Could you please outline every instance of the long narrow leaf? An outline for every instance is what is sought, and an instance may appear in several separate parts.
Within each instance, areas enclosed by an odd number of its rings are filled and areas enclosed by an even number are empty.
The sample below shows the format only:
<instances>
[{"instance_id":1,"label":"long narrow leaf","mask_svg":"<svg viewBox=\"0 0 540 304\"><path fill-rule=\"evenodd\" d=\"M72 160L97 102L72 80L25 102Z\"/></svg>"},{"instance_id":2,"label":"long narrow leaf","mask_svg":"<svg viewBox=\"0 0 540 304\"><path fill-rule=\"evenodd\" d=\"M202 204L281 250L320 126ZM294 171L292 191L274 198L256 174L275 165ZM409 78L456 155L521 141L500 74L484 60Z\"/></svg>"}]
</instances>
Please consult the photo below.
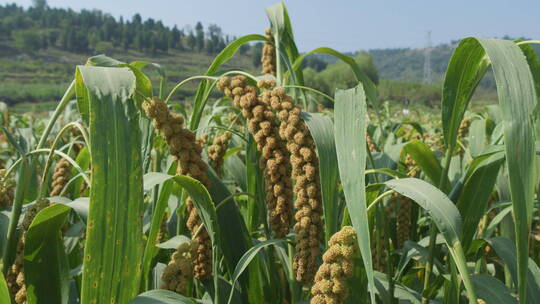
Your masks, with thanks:
<instances>
[{"instance_id":1,"label":"long narrow leaf","mask_svg":"<svg viewBox=\"0 0 540 304\"><path fill-rule=\"evenodd\" d=\"M477 229L479 221L486 211L487 204L491 196L498 174L498 172L504 160L504 154L499 153L493 155L475 170L470 177L466 180L458 200L457 206L464 220L463 227L463 247L467 250Z\"/></svg>"},{"instance_id":2,"label":"long narrow leaf","mask_svg":"<svg viewBox=\"0 0 540 304\"><path fill-rule=\"evenodd\" d=\"M513 207L514 218L517 246L518 272L519 276L518 285L520 300L525 301L526 289L528 254L528 243L532 213L534 186L534 172L535 168L533 114L537 104L537 99L534 80L526 58L520 48L513 41L493 39L467 38L462 40L452 56L445 79L442 102L442 115L445 143L451 151L456 145L457 130L474 90L491 64L497 85L497 92L503 120L503 130L507 163Z\"/></svg>"},{"instance_id":3,"label":"long narrow leaf","mask_svg":"<svg viewBox=\"0 0 540 304\"><path fill-rule=\"evenodd\" d=\"M245 253L238 262L235 268L232 278L232 283L233 287L239 278L245 270L250 264L252 260L256 257L260 250L267 246L272 245L278 244L285 241L284 239L272 239L258 244L254 246L247 251ZM228 304L232 298L232 290L230 295Z\"/></svg>"},{"instance_id":4,"label":"long narrow leaf","mask_svg":"<svg viewBox=\"0 0 540 304\"><path fill-rule=\"evenodd\" d=\"M385 182L388 187L405 196L413 200L430 214L437 227L444 237L453 259L460 273L465 286L472 302L476 301L474 290L470 278L465 257L460 239L462 234L462 220L458 210L450 199L441 191L432 185L419 179L411 178L392 180Z\"/></svg>"},{"instance_id":5,"label":"long narrow leaf","mask_svg":"<svg viewBox=\"0 0 540 304\"><path fill-rule=\"evenodd\" d=\"M213 271L214 285L213 287L214 299L220 296L220 282L219 284L218 266L220 259L220 234L218 231L218 222L215 207L206 188L199 181L188 176L178 175L172 178L177 183L188 192L189 196L192 198L198 214L211 240L212 244Z\"/></svg>"},{"instance_id":6,"label":"long narrow leaf","mask_svg":"<svg viewBox=\"0 0 540 304\"><path fill-rule=\"evenodd\" d=\"M325 47L321 47L308 52L299 57L295 61L293 64L293 69L296 70L300 69L302 61L305 57L311 54L324 54L333 56L341 60L347 64L352 70L357 80L364 85L365 93L369 101L375 108L378 104L377 99L377 93L375 85L367 75L361 70L359 66L353 58L349 56L343 54L331 48Z\"/></svg>"},{"instance_id":7,"label":"long narrow leaf","mask_svg":"<svg viewBox=\"0 0 540 304\"><path fill-rule=\"evenodd\" d=\"M3 274L3 273L0 272L0 301L1 299L2 303L11 304L11 299L7 284L7 283Z\"/></svg>"},{"instance_id":8,"label":"long narrow leaf","mask_svg":"<svg viewBox=\"0 0 540 304\"><path fill-rule=\"evenodd\" d=\"M374 277L371 256L370 240L364 183L365 183L366 145L365 135L366 131L366 99L362 84L350 90L337 90L335 98L336 102L335 109L335 121L334 130L338 164L342 184L347 206L353 226L358 236L358 243L366 271L371 298L373 304L375 295Z\"/></svg>"},{"instance_id":9,"label":"long narrow leaf","mask_svg":"<svg viewBox=\"0 0 540 304\"><path fill-rule=\"evenodd\" d=\"M127 303L130 304L194 304L195 302L177 293L171 291L165 290L152 290L141 294L132 300Z\"/></svg>"},{"instance_id":10,"label":"long narrow leaf","mask_svg":"<svg viewBox=\"0 0 540 304\"><path fill-rule=\"evenodd\" d=\"M407 144L403 147L404 151L410 155L413 160L417 163L420 168L426 175L434 184L438 184L441 178L442 171L442 167L431 149L423 142L419 140L415 140Z\"/></svg>"},{"instance_id":11,"label":"long narrow leaf","mask_svg":"<svg viewBox=\"0 0 540 304\"><path fill-rule=\"evenodd\" d=\"M479 39L491 62L498 88L497 92L503 116L504 137L511 194L512 198L517 248L518 272L518 289L521 302L526 300L526 295L528 252L528 245L532 215L534 188L534 172L536 159L535 150L534 127L532 121L532 116L537 103L537 97L533 78L526 60L518 46L511 41L488 39Z\"/></svg>"},{"instance_id":12,"label":"long narrow leaf","mask_svg":"<svg viewBox=\"0 0 540 304\"><path fill-rule=\"evenodd\" d=\"M33 220L25 236L24 259L26 294L28 303L61 304L66 304L68 299L69 287L69 266L62 240L60 230L66 219L71 208L65 205L59 204L54 204L40 211Z\"/></svg>"},{"instance_id":13,"label":"long narrow leaf","mask_svg":"<svg viewBox=\"0 0 540 304\"><path fill-rule=\"evenodd\" d=\"M493 248L498 256L500 257L508 268L515 284L517 284L519 280L518 267L518 260L516 254L516 246L510 239L502 237L494 237L486 240ZM528 281L526 289L527 296L527 300L520 303L537 303L537 300L540 299L540 286L538 280L540 273L538 273L536 265L532 261L528 266L526 273Z\"/></svg>"},{"instance_id":14,"label":"long narrow leaf","mask_svg":"<svg viewBox=\"0 0 540 304\"><path fill-rule=\"evenodd\" d=\"M483 299L486 303L495 304L507 304L518 303L517 299L512 296L510 290L501 282L493 277L488 275L478 274L471 277L474 286L478 293L479 298Z\"/></svg>"},{"instance_id":15,"label":"long narrow leaf","mask_svg":"<svg viewBox=\"0 0 540 304\"><path fill-rule=\"evenodd\" d=\"M137 294L141 275L142 243L142 210L143 189L141 148L141 132L139 128L139 114L133 96L135 88L135 77L128 68L113 68L78 66L76 76L76 89L78 102L84 104L83 111L87 115L90 131L90 145L92 165L92 183L90 195L90 208L87 226L87 239L85 244L81 298L81 304L108 302L125 303Z\"/></svg>"}]
</instances>

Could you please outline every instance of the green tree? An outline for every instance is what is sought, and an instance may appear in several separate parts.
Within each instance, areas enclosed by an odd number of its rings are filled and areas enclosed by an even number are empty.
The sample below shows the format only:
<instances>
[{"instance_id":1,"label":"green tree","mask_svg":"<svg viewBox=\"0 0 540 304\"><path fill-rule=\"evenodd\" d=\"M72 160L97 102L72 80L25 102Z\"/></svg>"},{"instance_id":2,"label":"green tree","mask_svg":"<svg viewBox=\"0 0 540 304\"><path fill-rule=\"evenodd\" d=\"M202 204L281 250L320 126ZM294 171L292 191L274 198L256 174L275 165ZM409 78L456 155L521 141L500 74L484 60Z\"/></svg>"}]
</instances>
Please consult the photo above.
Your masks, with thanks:
<instances>
[{"instance_id":1,"label":"green tree","mask_svg":"<svg viewBox=\"0 0 540 304\"><path fill-rule=\"evenodd\" d=\"M97 46L100 41L101 43L101 39L100 39L98 34L94 32L88 35L88 39L90 48L96 51L97 53Z\"/></svg>"},{"instance_id":2,"label":"green tree","mask_svg":"<svg viewBox=\"0 0 540 304\"><path fill-rule=\"evenodd\" d=\"M48 32L48 35L49 45L54 46L52 47L56 46L56 44L58 40L59 36L59 32L56 30L52 30Z\"/></svg>"},{"instance_id":3,"label":"green tree","mask_svg":"<svg viewBox=\"0 0 540 304\"><path fill-rule=\"evenodd\" d=\"M122 41L122 43L124 50L127 50L132 44L134 40L134 33L130 28L129 24L125 24L123 28Z\"/></svg>"},{"instance_id":4,"label":"green tree","mask_svg":"<svg viewBox=\"0 0 540 304\"><path fill-rule=\"evenodd\" d=\"M327 66L327 68L318 73L314 73L316 70L307 71L305 77L305 81L307 85L318 89L332 96L336 89L344 89L353 87L358 83L351 69L346 64L341 61ZM354 58L362 71L377 85L379 81L378 72L373 60L372 56L366 53L361 53Z\"/></svg>"},{"instance_id":5,"label":"green tree","mask_svg":"<svg viewBox=\"0 0 540 304\"><path fill-rule=\"evenodd\" d=\"M180 32L177 27L176 25L175 25L172 30L170 39L169 44L170 47L174 49L178 48L178 45L181 44L180 38L181 40Z\"/></svg>"},{"instance_id":6,"label":"green tree","mask_svg":"<svg viewBox=\"0 0 540 304\"><path fill-rule=\"evenodd\" d=\"M184 30L180 30L179 33L179 37L177 45L177 48L182 51L184 50L184 43L185 35Z\"/></svg>"},{"instance_id":7,"label":"green tree","mask_svg":"<svg viewBox=\"0 0 540 304\"><path fill-rule=\"evenodd\" d=\"M13 36L15 43L16 48L23 52L33 53L35 51L39 50L42 44L41 38L39 34L34 30L21 30L13 32Z\"/></svg>"},{"instance_id":8,"label":"green tree","mask_svg":"<svg viewBox=\"0 0 540 304\"><path fill-rule=\"evenodd\" d=\"M308 67L312 68L316 71L319 72L323 70L327 67L328 63L317 56L308 56L302 61L302 65L304 68L308 68Z\"/></svg>"},{"instance_id":9,"label":"green tree","mask_svg":"<svg viewBox=\"0 0 540 304\"><path fill-rule=\"evenodd\" d=\"M190 50L194 50L197 44L197 40L193 32L191 30L189 34L187 37L187 42L186 40L187 46L188 46Z\"/></svg>"},{"instance_id":10,"label":"green tree","mask_svg":"<svg viewBox=\"0 0 540 304\"><path fill-rule=\"evenodd\" d=\"M97 54L110 54L114 49L113 43L106 41L99 41L96 45L94 49Z\"/></svg>"},{"instance_id":11,"label":"green tree","mask_svg":"<svg viewBox=\"0 0 540 304\"><path fill-rule=\"evenodd\" d=\"M250 49L250 45L248 44L242 44L240 48L239 49L239 53L242 55L246 55ZM229 42L225 42L223 43L227 43Z\"/></svg>"},{"instance_id":12,"label":"green tree","mask_svg":"<svg viewBox=\"0 0 540 304\"><path fill-rule=\"evenodd\" d=\"M135 25L140 25L142 23L142 19L140 15L140 14L136 13L138 14L135 14L132 18L132 23Z\"/></svg>"},{"instance_id":13,"label":"green tree","mask_svg":"<svg viewBox=\"0 0 540 304\"><path fill-rule=\"evenodd\" d=\"M374 62L373 58L370 54L363 52L361 53L355 57L355 61L357 62L360 67L375 84L379 84L379 77L377 68Z\"/></svg>"},{"instance_id":14,"label":"green tree","mask_svg":"<svg viewBox=\"0 0 540 304\"><path fill-rule=\"evenodd\" d=\"M262 42L259 42L255 44L254 45L251 49L252 53L252 62L255 67L259 67L261 64L261 60L263 44Z\"/></svg>"},{"instance_id":15,"label":"green tree","mask_svg":"<svg viewBox=\"0 0 540 304\"><path fill-rule=\"evenodd\" d=\"M214 24L210 24L208 28L208 39L206 49L208 53L213 54L211 53L216 53L220 51L220 46L222 38L222 31L220 27L218 25Z\"/></svg>"},{"instance_id":16,"label":"green tree","mask_svg":"<svg viewBox=\"0 0 540 304\"><path fill-rule=\"evenodd\" d=\"M32 0L32 6L37 9L43 9L47 8L47 1L45 0Z\"/></svg>"},{"instance_id":17,"label":"green tree","mask_svg":"<svg viewBox=\"0 0 540 304\"><path fill-rule=\"evenodd\" d=\"M197 22L195 29L196 37L196 46L198 51L201 51L204 47L205 42L204 39L204 30L203 26L201 22Z\"/></svg>"}]
</instances>

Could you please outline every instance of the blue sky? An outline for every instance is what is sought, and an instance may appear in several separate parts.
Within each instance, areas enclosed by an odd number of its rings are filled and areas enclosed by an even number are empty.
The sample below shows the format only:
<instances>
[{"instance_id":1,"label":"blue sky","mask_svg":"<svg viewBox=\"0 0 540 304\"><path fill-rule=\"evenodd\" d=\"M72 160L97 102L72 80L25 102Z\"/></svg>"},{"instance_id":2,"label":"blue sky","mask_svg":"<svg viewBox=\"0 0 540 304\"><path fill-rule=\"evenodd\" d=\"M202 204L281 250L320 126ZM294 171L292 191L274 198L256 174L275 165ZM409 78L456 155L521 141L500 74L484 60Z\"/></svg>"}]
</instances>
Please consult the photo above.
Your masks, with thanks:
<instances>
[{"instance_id":1,"label":"blue sky","mask_svg":"<svg viewBox=\"0 0 540 304\"><path fill-rule=\"evenodd\" d=\"M361 49L405 47L423 47L426 42L426 32L432 30L432 42L436 44L469 36L492 37L500 37L507 35L514 37L523 36L540 40L540 0L374 0L370 1L350 0L288 0L286 4L292 19L296 40L301 51L306 51L321 46L329 46L342 51L352 51ZM96 8L116 16L130 17L138 11L144 19L149 17L162 20L167 26L176 24L180 27L200 21L204 24L215 23L222 27L225 33L237 36L252 33L261 33L268 25L264 8L277 2L276 0L126 0L47 0L50 7L69 7L75 10ZM26 6L31 5L31 0L10 1L0 0L0 4L15 3Z\"/></svg>"}]
</instances>

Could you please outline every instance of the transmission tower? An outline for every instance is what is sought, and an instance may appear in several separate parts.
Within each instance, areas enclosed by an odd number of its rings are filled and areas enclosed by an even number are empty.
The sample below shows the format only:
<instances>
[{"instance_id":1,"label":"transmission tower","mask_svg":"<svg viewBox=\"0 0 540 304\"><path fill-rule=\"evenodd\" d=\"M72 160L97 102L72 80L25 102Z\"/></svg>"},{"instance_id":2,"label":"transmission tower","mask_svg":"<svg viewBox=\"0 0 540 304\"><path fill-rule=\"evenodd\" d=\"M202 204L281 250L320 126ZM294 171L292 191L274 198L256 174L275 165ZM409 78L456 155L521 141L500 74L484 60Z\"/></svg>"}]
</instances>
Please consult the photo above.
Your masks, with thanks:
<instances>
[{"instance_id":1,"label":"transmission tower","mask_svg":"<svg viewBox=\"0 0 540 304\"><path fill-rule=\"evenodd\" d=\"M424 68L423 79L424 83L432 83L431 58L432 45L431 38L431 31L428 31L426 37L426 46L424 52Z\"/></svg>"}]
</instances>

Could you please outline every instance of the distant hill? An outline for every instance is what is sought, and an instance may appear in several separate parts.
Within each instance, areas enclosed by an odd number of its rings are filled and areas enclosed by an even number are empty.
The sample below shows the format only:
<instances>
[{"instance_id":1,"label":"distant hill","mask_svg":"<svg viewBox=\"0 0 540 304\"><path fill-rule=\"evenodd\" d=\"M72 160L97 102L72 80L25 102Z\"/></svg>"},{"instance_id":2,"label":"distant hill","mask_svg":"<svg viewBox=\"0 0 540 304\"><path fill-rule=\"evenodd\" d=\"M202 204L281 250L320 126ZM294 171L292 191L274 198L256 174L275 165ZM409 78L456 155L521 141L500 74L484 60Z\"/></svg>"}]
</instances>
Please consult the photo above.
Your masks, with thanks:
<instances>
[{"instance_id":1,"label":"distant hill","mask_svg":"<svg viewBox=\"0 0 540 304\"><path fill-rule=\"evenodd\" d=\"M79 12L68 9L47 7L45 2L41 7L31 7L27 9L15 4L0 5L0 40L10 43L20 51L27 52L32 52L54 48L76 53L99 53L119 48L154 54L167 52L173 50L215 54L222 50L234 37L227 36L218 25L210 24L205 27L200 21L193 26L180 29L176 26L172 27L165 26L161 21L150 18L143 20L139 14L135 14L129 19L117 18L99 10L83 10Z\"/></svg>"},{"instance_id":2,"label":"distant hill","mask_svg":"<svg viewBox=\"0 0 540 304\"><path fill-rule=\"evenodd\" d=\"M395 101L400 102L407 99L413 102L418 102L433 106L438 105L441 99L442 85L449 61L459 41L452 41L451 43L439 45L431 48L431 83L424 83L423 79L424 73L425 49L412 49L408 48L392 49L375 49L346 54L353 57L357 63L375 83L378 83L378 95L381 101ZM345 64L337 61L335 57L327 55L314 55L311 60L312 69L308 68L303 72L307 84L328 94L332 94L337 89L341 89L353 86L356 82L355 77ZM482 80L472 99L476 104L497 102L496 86L492 72L488 72ZM540 46L532 45L536 51L540 56ZM522 38L518 40L531 40ZM503 39L510 39L508 36Z\"/></svg>"},{"instance_id":3,"label":"distant hill","mask_svg":"<svg viewBox=\"0 0 540 304\"><path fill-rule=\"evenodd\" d=\"M425 48L389 48L387 49L379 49L361 50L354 52L347 52L344 54L354 57L367 53L371 55L378 72L379 79L393 80L405 82L422 82L423 78L425 54ZM438 45L431 48L431 60L432 82L437 83L442 82L451 56L455 48L458 44L460 40L455 40L448 43ZM328 64L333 64L338 60L334 57L326 54L312 56L318 60ZM531 40L528 38L513 38L506 36L501 39L514 40ZM540 44L531 45L540 57Z\"/></svg>"},{"instance_id":4,"label":"distant hill","mask_svg":"<svg viewBox=\"0 0 540 304\"><path fill-rule=\"evenodd\" d=\"M210 64L215 55L235 38L224 34L220 27L214 24L204 25L199 22L192 27L167 27L161 21L150 18L144 21L138 13L129 19L117 18L98 10L84 10L77 12L70 9L47 8L46 1L42 0L39 7L24 8L15 4L0 5L0 95L0 100L12 104L23 102L52 101L60 98L73 76L75 65L84 63L88 57L102 53L123 61L143 60L162 64L167 71L170 86L190 76L202 74ZM381 81L380 90L385 98L398 100L423 80L424 49L401 48L397 49L373 49L366 52L371 55L369 72ZM342 67L334 65L336 58L326 55L313 55L304 60L304 67L311 67L309 78L330 94L335 88L337 78L344 77ZM432 100L440 98L434 92L438 92L451 55L458 41L432 47L431 56L432 78L434 85L425 90ZM259 70L262 43L244 45L237 56L223 68L239 68L254 73ZM190 97L196 87L193 83L178 93L177 99ZM488 75L481 86L492 91L495 86L492 76ZM360 60L366 51L346 53ZM402 83L400 93L396 95L395 82ZM536 45L537 50L540 55L540 46ZM344 80L339 84L347 84Z\"/></svg>"},{"instance_id":5,"label":"distant hill","mask_svg":"<svg viewBox=\"0 0 540 304\"><path fill-rule=\"evenodd\" d=\"M84 64L91 55L68 52L56 49L49 49L40 51L30 55L26 54L0 56L0 101L12 105L24 102L41 102L56 101L60 99L74 76L76 65ZM135 51L112 50L104 54L125 62L140 61L146 61L159 64L164 67L168 78L167 88L169 89L175 84L191 76L203 74L211 63L215 56L201 53L170 51L166 54L151 55ZM225 69L239 68L251 72L256 70L249 55L237 56L222 67ZM193 82L183 87L175 96L175 100L183 100L191 96L196 88L197 82ZM155 84L157 91L158 74L149 67L148 72ZM8 47L0 43L0 49Z\"/></svg>"},{"instance_id":6,"label":"distant hill","mask_svg":"<svg viewBox=\"0 0 540 304\"><path fill-rule=\"evenodd\" d=\"M380 79L387 79L411 82L423 81L425 49L418 49L403 48L399 49L373 49L368 51L373 57L374 62L378 70ZM442 82L450 59L453 52L459 41L452 41L451 43L438 45L431 49L431 59L432 81L436 83ZM540 45L532 45L536 52L540 57ZM494 87L494 83L488 79L483 84ZM509 37L503 37L503 39L516 40L531 40L526 38L521 38L513 39Z\"/></svg>"},{"instance_id":7,"label":"distant hill","mask_svg":"<svg viewBox=\"0 0 540 304\"><path fill-rule=\"evenodd\" d=\"M373 49L368 51L373 57L375 64L378 69L380 78L412 82L423 81L425 49L415 49L403 48L401 49ZM442 80L455 45L445 44L432 48L431 53L431 60L432 78L433 82L441 82Z\"/></svg>"},{"instance_id":8,"label":"distant hill","mask_svg":"<svg viewBox=\"0 0 540 304\"><path fill-rule=\"evenodd\" d=\"M0 95L0 100L9 104L24 102L51 101L59 99L73 77L75 65L84 64L88 57L98 54L105 54L123 61L143 60L161 64L166 69L170 86L190 76L204 73L216 55L234 38L224 34L220 27L214 24L205 26L199 22L193 27L180 28L166 26L160 21L151 18L144 20L136 13L131 19L115 18L108 14L98 10L84 10L77 12L70 9L48 8L45 1L39 1L43 6L26 8L14 4L0 5ZM251 72L255 71L260 62L260 56L262 45L245 45L239 50L239 54L224 68L240 68ZM190 95L195 87L195 83L186 87L175 97L182 98Z\"/></svg>"}]
</instances>

